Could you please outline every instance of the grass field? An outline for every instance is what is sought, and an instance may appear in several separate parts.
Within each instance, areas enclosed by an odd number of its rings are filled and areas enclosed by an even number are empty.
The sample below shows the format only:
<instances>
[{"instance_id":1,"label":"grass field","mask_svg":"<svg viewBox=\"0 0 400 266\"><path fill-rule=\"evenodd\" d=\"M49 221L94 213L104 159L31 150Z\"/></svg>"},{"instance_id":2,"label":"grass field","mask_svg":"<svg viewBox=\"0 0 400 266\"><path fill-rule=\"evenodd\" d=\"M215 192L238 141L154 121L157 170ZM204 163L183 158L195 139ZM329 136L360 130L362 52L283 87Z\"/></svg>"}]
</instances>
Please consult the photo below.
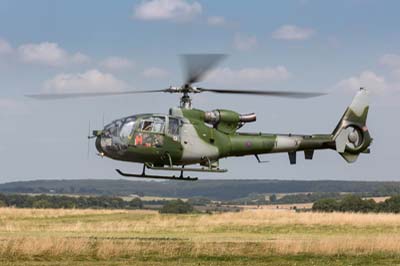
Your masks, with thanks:
<instances>
[{"instance_id":1,"label":"grass field","mask_svg":"<svg viewBox=\"0 0 400 266\"><path fill-rule=\"evenodd\" d=\"M400 215L388 214L298 213L287 210L272 210L268 209L248 210L238 213L179 215L161 215L153 211L64 210L43 210L0 208L0 265L325 265L400 265Z\"/></svg>"}]
</instances>

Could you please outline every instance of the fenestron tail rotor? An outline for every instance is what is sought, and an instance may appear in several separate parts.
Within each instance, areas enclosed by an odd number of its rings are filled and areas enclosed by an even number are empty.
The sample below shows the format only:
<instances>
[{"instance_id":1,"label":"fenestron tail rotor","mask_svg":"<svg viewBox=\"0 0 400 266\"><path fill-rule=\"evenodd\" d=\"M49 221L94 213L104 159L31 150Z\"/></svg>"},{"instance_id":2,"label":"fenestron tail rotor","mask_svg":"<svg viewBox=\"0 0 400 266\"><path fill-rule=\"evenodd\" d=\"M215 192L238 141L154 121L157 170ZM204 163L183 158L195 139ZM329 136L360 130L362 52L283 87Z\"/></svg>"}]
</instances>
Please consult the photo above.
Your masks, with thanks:
<instances>
[{"instance_id":1,"label":"fenestron tail rotor","mask_svg":"<svg viewBox=\"0 0 400 266\"><path fill-rule=\"evenodd\" d=\"M202 81L213 68L227 56L223 54L186 54L181 56L184 75L184 85L175 87L171 86L165 89L145 90L106 91L104 92L91 92L51 93L33 94L25 95L28 97L41 100L49 100L62 99L79 98L104 96L125 95L145 93L157 93L161 92L168 93L178 93L183 94L181 98L181 108L191 108L191 99L189 94L193 94L205 92L224 94L267 96L291 98L309 98L324 95L326 93L310 92L284 91L270 90L253 90L211 89L192 86L192 84Z\"/></svg>"}]
</instances>

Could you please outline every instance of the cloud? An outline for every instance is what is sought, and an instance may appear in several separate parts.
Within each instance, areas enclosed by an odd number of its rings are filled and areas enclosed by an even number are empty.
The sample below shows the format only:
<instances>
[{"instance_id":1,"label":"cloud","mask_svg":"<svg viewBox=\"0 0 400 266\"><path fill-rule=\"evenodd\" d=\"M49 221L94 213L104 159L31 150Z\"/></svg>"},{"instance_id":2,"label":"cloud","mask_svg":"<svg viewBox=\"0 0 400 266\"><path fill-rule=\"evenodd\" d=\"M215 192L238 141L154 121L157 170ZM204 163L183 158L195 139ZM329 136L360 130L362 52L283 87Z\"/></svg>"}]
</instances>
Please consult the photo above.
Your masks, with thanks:
<instances>
[{"instance_id":1,"label":"cloud","mask_svg":"<svg viewBox=\"0 0 400 266\"><path fill-rule=\"evenodd\" d=\"M113 56L110 56L101 62L100 65L106 68L113 70L117 70L130 68L134 67L135 63L130 60L125 58Z\"/></svg>"},{"instance_id":2,"label":"cloud","mask_svg":"<svg viewBox=\"0 0 400 266\"><path fill-rule=\"evenodd\" d=\"M170 73L166 70L161 68L155 67L150 67L152 68L148 68L143 71L142 75L147 78L164 78L168 76L169 74Z\"/></svg>"},{"instance_id":3,"label":"cloud","mask_svg":"<svg viewBox=\"0 0 400 266\"><path fill-rule=\"evenodd\" d=\"M272 34L273 38L277 39L288 40L305 40L310 38L315 32L313 29L309 28L302 28L298 26L294 25L284 25L280 27Z\"/></svg>"},{"instance_id":4,"label":"cloud","mask_svg":"<svg viewBox=\"0 0 400 266\"><path fill-rule=\"evenodd\" d=\"M120 57L112 56L107 58L100 63L100 65L111 70L117 70L126 69L130 68L134 66L134 63L128 59Z\"/></svg>"},{"instance_id":5,"label":"cloud","mask_svg":"<svg viewBox=\"0 0 400 266\"><path fill-rule=\"evenodd\" d=\"M6 40L2 39L0 39L0 55L9 54L13 52L13 48L12 47Z\"/></svg>"},{"instance_id":6,"label":"cloud","mask_svg":"<svg viewBox=\"0 0 400 266\"><path fill-rule=\"evenodd\" d=\"M49 66L54 66L58 67L60 66L64 66L71 63L77 64L86 63L90 60L89 57L81 53L70 54L63 49L59 47L58 43L45 42L37 44L29 43L31 44L24 44L18 47L18 51L20 58L23 62L30 63L34 63L41 64Z\"/></svg>"},{"instance_id":7,"label":"cloud","mask_svg":"<svg viewBox=\"0 0 400 266\"><path fill-rule=\"evenodd\" d=\"M183 21L187 21L192 19L198 15L202 13L202 7L199 3L195 1L177 0L152 0L148 1L142 1L139 5L134 8L134 18L145 20L162 20Z\"/></svg>"},{"instance_id":8,"label":"cloud","mask_svg":"<svg viewBox=\"0 0 400 266\"><path fill-rule=\"evenodd\" d=\"M386 80L383 76L378 75L372 71L367 70L362 72L359 76L353 76L343 80L339 81L333 88L348 91L356 91L363 87L375 94L381 94L388 90L392 87Z\"/></svg>"},{"instance_id":9,"label":"cloud","mask_svg":"<svg viewBox=\"0 0 400 266\"><path fill-rule=\"evenodd\" d=\"M76 53L71 56L70 57L70 62L73 63L78 64L82 64L89 63L91 61L90 57L82 53L78 52L79 53Z\"/></svg>"},{"instance_id":10,"label":"cloud","mask_svg":"<svg viewBox=\"0 0 400 266\"><path fill-rule=\"evenodd\" d=\"M207 24L211 26L225 26L227 23L224 17L220 16L211 16L207 18Z\"/></svg>"},{"instance_id":11,"label":"cloud","mask_svg":"<svg viewBox=\"0 0 400 266\"><path fill-rule=\"evenodd\" d=\"M379 61L380 63L381 64L389 67L396 68L400 68L400 55L392 54L386 54L382 56Z\"/></svg>"},{"instance_id":12,"label":"cloud","mask_svg":"<svg viewBox=\"0 0 400 266\"><path fill-rule=\"evenodd\" d=\"M278 66L274 67L254 68L245 68L236 70L229 68L218 68L210 73L208 81L224 84L231 84L242 83L242 84L271 82L272 81L280 81L289 79L291 75L287 69L283 66Z\"/></svg>"},{"instance_id":13,"label":"cloud","mask_svg":"<svg viewBox=\"0 0 400 266\"><path fill-rule=\"evenodd\" d=\"M248 36L243 34L237 33L234 37L234 41L233 45L235 49L243 51L250 50L256 47L258 44L257 38L254 36Z\"/></svg>"},{"instance_id":14,"label":"cloud","mask_svg":"<svg viewBox=\"0 0 400 266\"><path fill-rule=\"evenodd\" d=\"M400 69L396 69L392 71L392 75L395 79L400 81ZM400 90L400 85L399 88Z\"/></svg>"},{"instance_id":15,"label":"cloud","mask_svg":"<svg viewBox=\"0 0 400 266\"><path fill-rule=\"evenodd\" d=\"M392 85L393 89L398 90L400 89L400 84L398 83L400 80L400 55L394 54L385 54L379 59L379 63L390 68L390 73L389 78L391 78L392 82L396 83L396 85Z\"/></svg>"},{"instance_id":16,"label":"cloud","mask_svg":"<svg viewBox=\"0 0 400 266\"><path fill-rule=\"evenodd\" d=\"M49 80L45 81L43 88L45 92L50 93L80 92L98 92L121 91L126 87L124 82L119 80L112 75L113 74L105 73L95 69L87 71L83 73L71 74L62 73Z\"/></svg>"}]
</instances>

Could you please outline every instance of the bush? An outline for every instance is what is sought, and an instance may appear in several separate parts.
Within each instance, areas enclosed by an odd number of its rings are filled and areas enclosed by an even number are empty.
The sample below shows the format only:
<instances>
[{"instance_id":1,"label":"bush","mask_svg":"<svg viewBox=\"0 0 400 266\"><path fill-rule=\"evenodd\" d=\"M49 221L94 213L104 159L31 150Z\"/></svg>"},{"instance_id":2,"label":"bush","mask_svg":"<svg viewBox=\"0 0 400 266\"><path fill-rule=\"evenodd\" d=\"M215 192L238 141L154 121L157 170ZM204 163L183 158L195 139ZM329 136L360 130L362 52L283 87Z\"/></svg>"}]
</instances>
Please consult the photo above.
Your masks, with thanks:
<instances>
[{"instance_id":1,"label":"bush","mask_svg":"<svg viewBox=\"0 0 400 266\"><path fill-rule=\"evenodd\" d=\"M339 207L339 203L334 199L328 198L326 199L322 199L317 201L313 204L312 209L314 211L331 212L338 211Z\"/></svg>"},{"instance_id":2,"label":"bush","mask_svg":"<svg viewBox=\"0 0 400 266\"><path fill-rule=\"evenodd\" d=\"M391 198L387 199L382 203L380 205L378 210L381 212L387 212L400 213L400 195L396 195L398 196L392 196Z\"/></svg>"},{"instance_id":3,"label":"bush","mask_svg":"<svg viewBox=\"0 0 400 266\"><path fill-rule=\"evenodd\" d=\"M46 208L50 208L52 207L51 203L44 199L40 199L38 200L33 202L32 207L35 208L41 208L39 209Z\"/></svg>"},{"instance_id":4,"label":"bush","mask_svg":"<svg viewBox=\"0 0 400 266\"><path fill-rule=\"evenodd\" d=\"M142 209L143 207L143 203L141 199L139 198L133 198L129 203L129 207L133 209Z\"/></svg>"},{"instance_id":5,"label":"bush","mask_svg":"<svg viewBox=\"0 0 400 266\"><path fill-rule=\"evenodd\" d=\"M269 201L273 203L276 202L277 198L278 197L274 194L273 194L269 196Z\"/></svg>"},{"instance_id":6,"label":"bush","mask_svg":"<svg viewBox=\"0 0 400 266\"><path fill-rule=\"evenodd\" d=\"M339 203L339 207L340 211L347 212L371 212L376 210L376 204L374 200L364 200L360 197L355 195L346 195Z\"/></svg>"},{"instance_id":7,"label":"bush","mask_svg":"<svg viewBox=\"0 0 400 266\"><path fill-rule=\"evenodd\" d=\"M384 212L400 212L400 196L396 196L386 200L384 203L377 203L372 199L363 199L359 196L355 195L346 195L343 199L338 201L334 199L322 199L317 201L313 204L312 209L313 211L334 212L332 211L349 212L360 212L364 213L381 211Z\"/></svg>"},{"instance_id":8,"label":"bush","mask_svg":"<svg viewBox=\"0 0 400 266\"><path fill-rule=\"evenodd\" d=\"M163 205L163 207L158 211L161 213L167 213L180 214L189 213L193 212L193 206L188 203L178 199L179 200L174 200L170 201Z\"/></svg>"}]
</instances>

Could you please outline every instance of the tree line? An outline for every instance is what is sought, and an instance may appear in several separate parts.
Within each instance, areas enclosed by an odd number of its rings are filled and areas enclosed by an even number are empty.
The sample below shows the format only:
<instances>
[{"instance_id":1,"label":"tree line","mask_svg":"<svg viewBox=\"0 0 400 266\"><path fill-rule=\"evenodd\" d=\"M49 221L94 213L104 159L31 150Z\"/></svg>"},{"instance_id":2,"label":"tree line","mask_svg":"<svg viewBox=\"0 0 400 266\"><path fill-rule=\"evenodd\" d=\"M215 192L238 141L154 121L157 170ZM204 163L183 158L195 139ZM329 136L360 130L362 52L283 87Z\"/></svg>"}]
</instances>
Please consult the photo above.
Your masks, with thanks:
<instances>
[{"instance_id":1,"label":"tree line","mask_svg":"<svg viewBox=\"0 0 400 266\"><path fill-rule=\"evenodd\" d=\"M382 202L376 202L372 199L364 199L359 196L355 195L347 195L339 200L333 198L329 198L321 199L315 202L312 207L312 211L329 212L358 212L362 213L375 212L379 212L400 213L400 195L393 196L389 198Z\"/></svg>"},{"instance_id":2,"label":"tree line","mask_svg":"<svg viewBox=\"0 0 400 266\"><path fill-rule=\"evenodd\" d=\"M0 207L34 208L66 208L88 209L88 208L95 209L143 209L143 202L138 198L134 198L130 201L126 201L119 197L101 196L96 197L92 196L87 197L83 196L76 197L56 195L48 195L44 194L40 195L10 194L0 194Z\"/></svg>"},{"instance_id":3,"label":"tree line","mask_svg":"<svg viewBox=\"0 0 400 266\"><path fill-rule=\"evenodd\" d=\"M294 193L338 193L342 192L353 193L367 193L371 196L390 196L400 193L400 182L377 182L328 180L314 181L284 180L251 180L244 176L245 180L199 180L195 182L167 181L163 182L153 182L134 180L95 180L91 179L71 180L45 180L23 181L0 184L0 193L6 193L63 194L69 194L94 196L103 195L112 196L116 195L123 196L129 196L133 195L142 196L151 196L181 198L186 198L201 197L219 201L233 201L240 199L249 198L248 203L254 198L253 195L264 195ZM262 204L267 201L260 197L257 204ZM287 198L288 201L292 199Z\"/></svg>"},{"instance_id":4,"label":"tree line","mask_svg":"<svg viewBox=\"0 0 400 266\"><path fill-rule=\"evenodd\" d=\"M0 207L32 208L45 208L60 209L58 208L69 209L73 208L80 209L142 209L144 202L139 198L134 198L128 202L119 197L97 196L81 196L77 197L58 195L48 195L44 194L38 195L14 194L0 194ZM179 200L164 200L159 202L162 206L159 212L162 213L171 213L182 214L195 212L191 203ZM200 199L202 203L205 199Z\"/></svg>"}]
</instances>

